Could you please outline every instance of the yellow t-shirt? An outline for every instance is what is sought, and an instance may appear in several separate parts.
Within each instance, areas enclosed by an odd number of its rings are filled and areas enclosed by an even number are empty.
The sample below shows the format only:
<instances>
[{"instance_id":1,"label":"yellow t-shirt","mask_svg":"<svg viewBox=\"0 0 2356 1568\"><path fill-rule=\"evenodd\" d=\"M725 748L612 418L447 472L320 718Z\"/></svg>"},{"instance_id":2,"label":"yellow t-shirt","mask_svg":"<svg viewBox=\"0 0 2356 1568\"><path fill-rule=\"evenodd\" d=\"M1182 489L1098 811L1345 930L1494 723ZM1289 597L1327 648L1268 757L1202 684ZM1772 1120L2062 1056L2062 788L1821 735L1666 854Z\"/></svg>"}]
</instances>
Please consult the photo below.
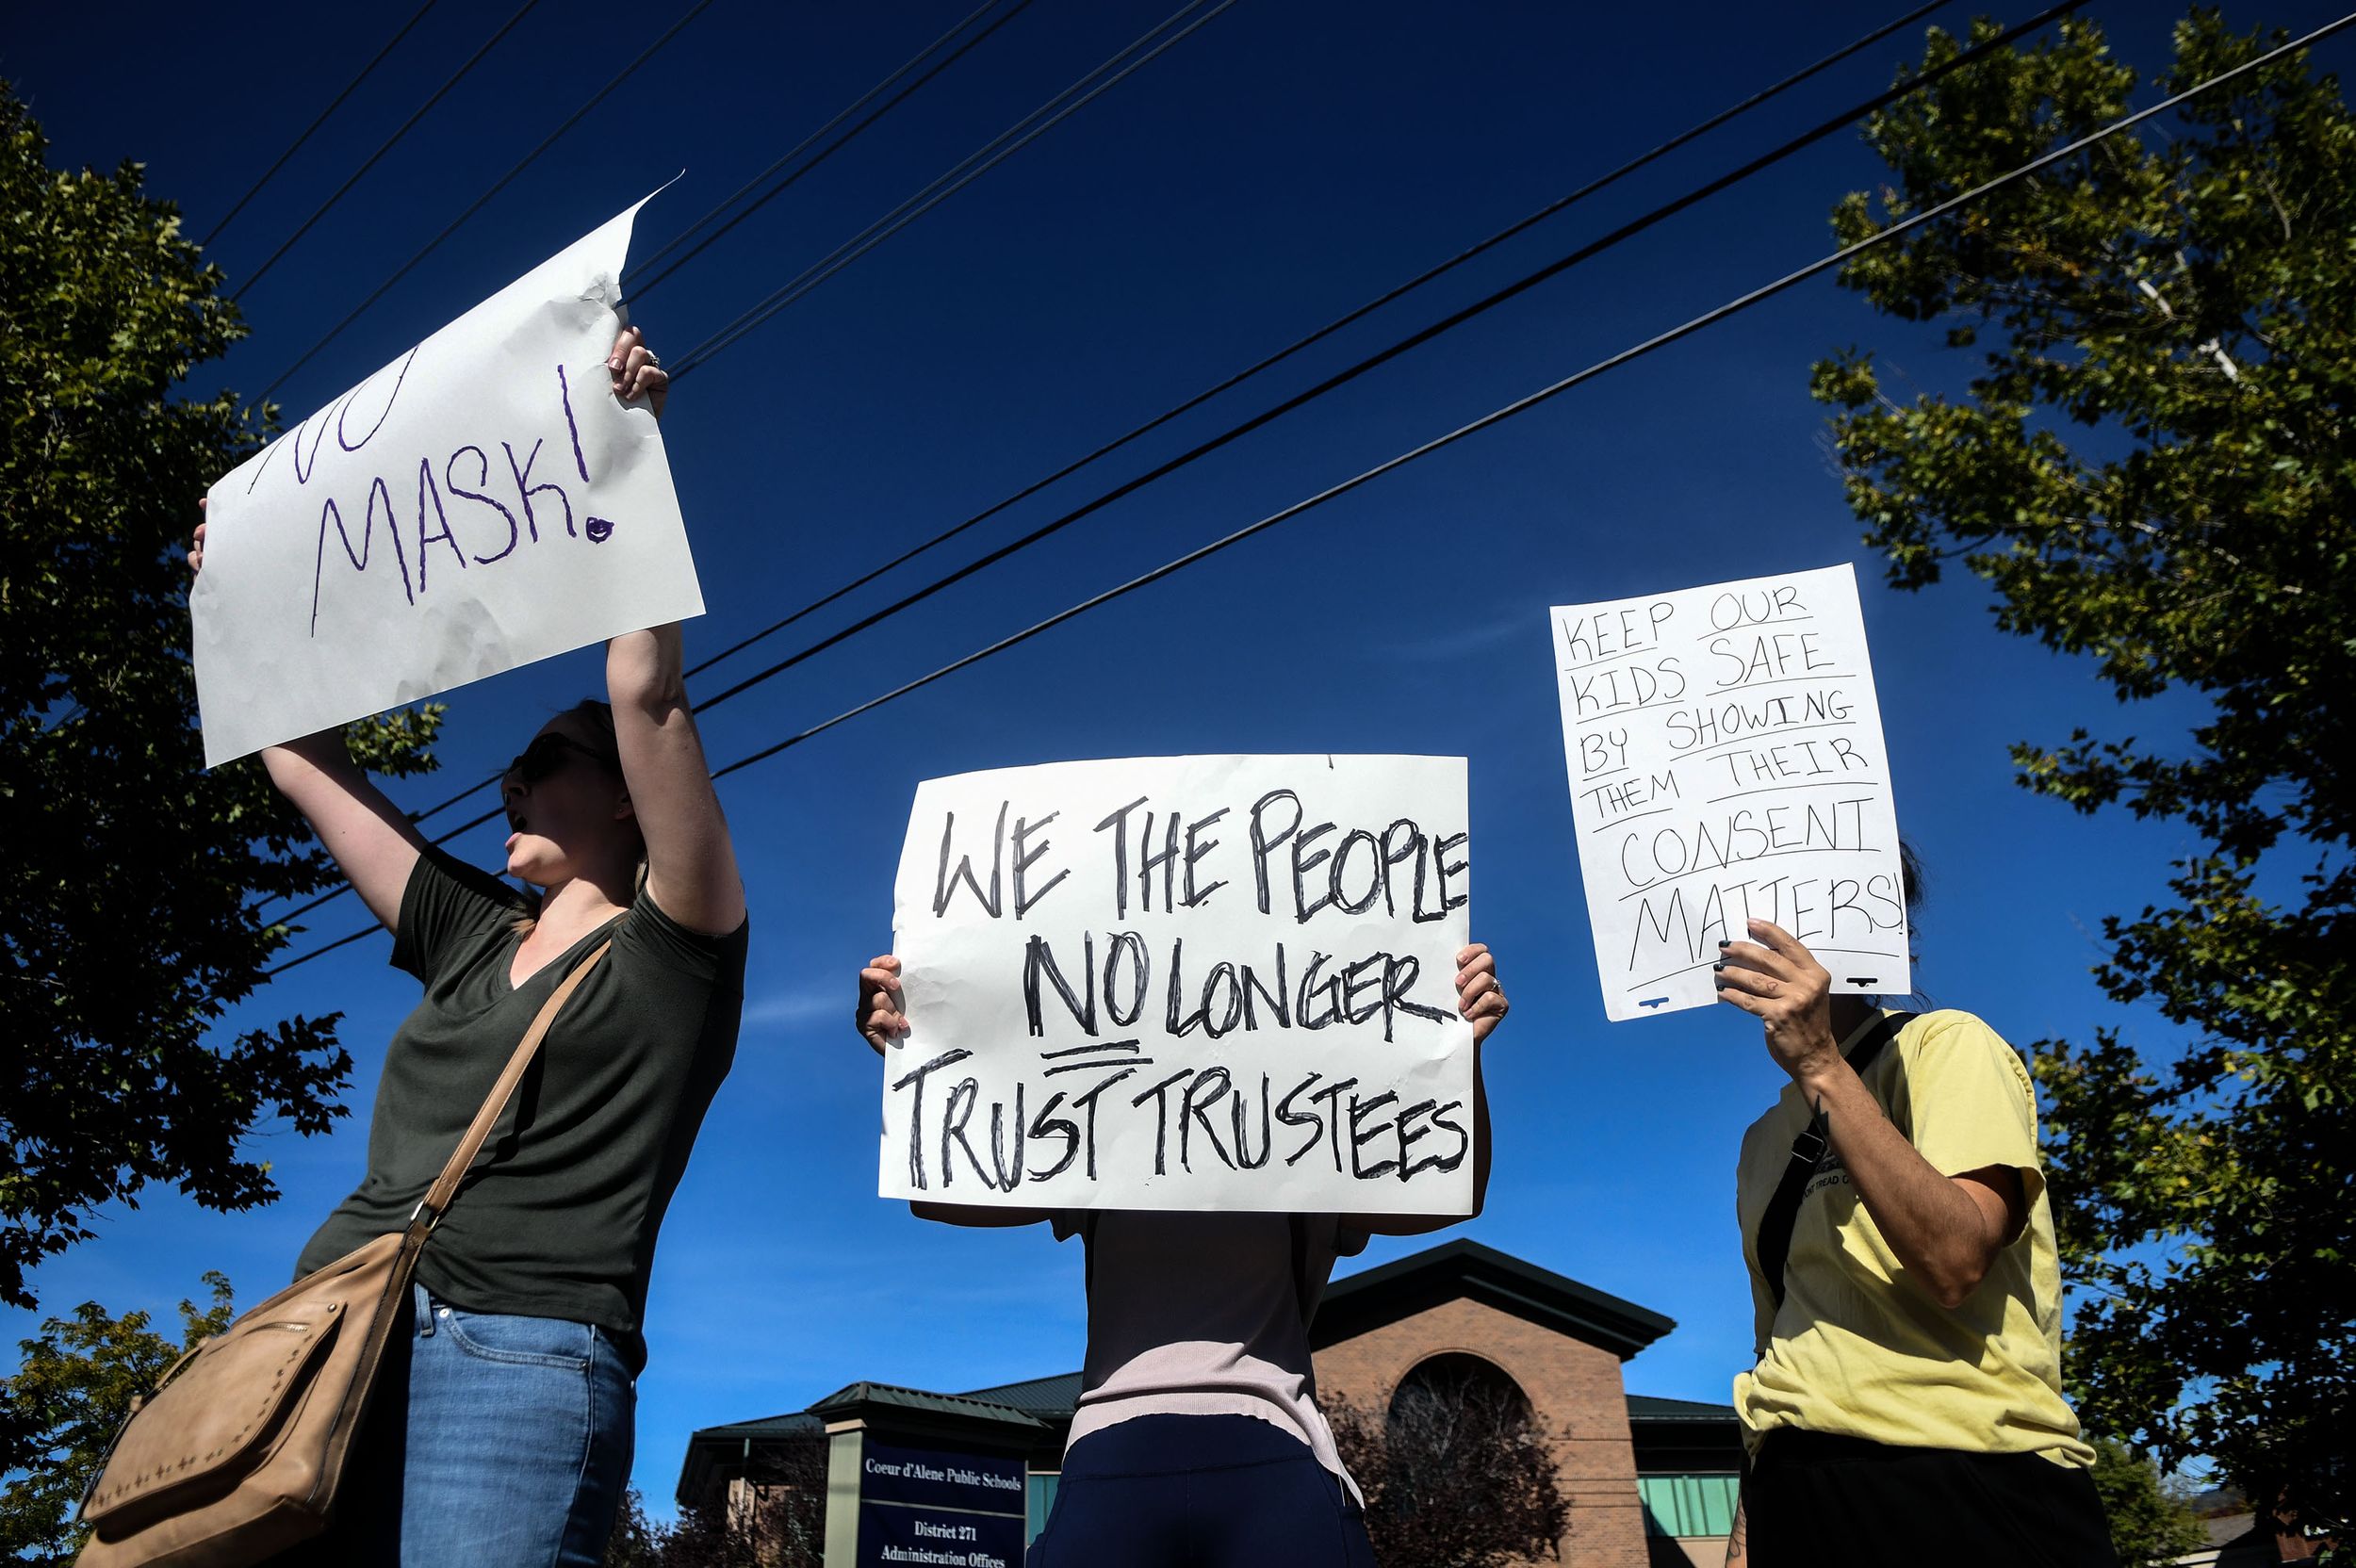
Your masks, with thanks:
<instances>
[{"instance_id":1,"label":"yellow t-shirt","mask_svg":"<svg viewBox=\"0 0 2356 1568\"><path fill-rule=\"evenodd\" d=\"M1734 1401L1749 1444L1780 1426L1886 1444L1990 1453L2036 1452L2061 1464L2090 1465L2095 1459L2059 1389L2060 1282L2050 1207L2038 1161L2037 1114L2031 1080L2017 1054L1985 1022L1967 1012L1939 1011L1916 1017L1867 1067L1862 1080L1890 1119L1934 1168L1950 1176L1998 1165L2021 1170L2028 1218L1967 1300L1950 1310L1906 1275L1862 1202L1839 1156L1828 1146L1811 1176L1794 1222L1779 1311L1759 1267L1756 1233L1810 1112L1795 1084L1745 1134L1738 1169L1738 1212L1755 1306L1758 1363L1734 1381Z\"/></svg>"}]
</instances>

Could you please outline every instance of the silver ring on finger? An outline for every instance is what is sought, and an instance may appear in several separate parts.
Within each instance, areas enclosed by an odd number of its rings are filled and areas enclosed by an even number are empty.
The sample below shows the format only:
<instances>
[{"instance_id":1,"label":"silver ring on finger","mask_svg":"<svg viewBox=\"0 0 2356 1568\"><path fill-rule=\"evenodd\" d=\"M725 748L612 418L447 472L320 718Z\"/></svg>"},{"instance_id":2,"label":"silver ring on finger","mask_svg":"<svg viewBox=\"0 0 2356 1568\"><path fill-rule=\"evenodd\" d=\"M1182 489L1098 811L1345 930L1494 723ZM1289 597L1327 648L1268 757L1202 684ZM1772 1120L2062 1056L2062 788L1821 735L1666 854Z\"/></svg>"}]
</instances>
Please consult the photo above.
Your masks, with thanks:
<instances>
[{"instance_id":1,"label":"silver ring on finger","mask_svg":"<svg viewBox=\"0 0 2356 1568\"><path fill-rule=\"evenodd\" d=\"M661 364L659 356L648 351L646 363L648 368L660 368Z\"/></svg>"}]
</instances>

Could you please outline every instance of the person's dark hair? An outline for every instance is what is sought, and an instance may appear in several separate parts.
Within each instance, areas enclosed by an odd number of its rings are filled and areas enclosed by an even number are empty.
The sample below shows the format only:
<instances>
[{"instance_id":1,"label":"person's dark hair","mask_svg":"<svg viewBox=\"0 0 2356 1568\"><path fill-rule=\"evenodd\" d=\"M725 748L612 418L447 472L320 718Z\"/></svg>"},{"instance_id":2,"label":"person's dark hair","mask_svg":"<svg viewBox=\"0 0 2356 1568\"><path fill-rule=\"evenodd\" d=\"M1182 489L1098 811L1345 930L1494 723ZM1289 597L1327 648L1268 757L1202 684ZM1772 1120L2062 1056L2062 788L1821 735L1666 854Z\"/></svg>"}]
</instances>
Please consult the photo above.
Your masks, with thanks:
<instances>
[{"instance_id":1,"label":"person's dark hair","mask_svg":"<svg viewBox=\"0 0 2356 1568\"><path fill-rule=\"evenodd\" d=\"M1900 875L1904 904L1910 916L1924 901L1926 894L1926 872L1919 854L1909 841L1901 838L1899 844ZM607 723L611 724L610 710Z\"/></svg>"},{"instance_id":2,"label":"person's dark hair","mask_svg":"<svg viewBox=\"0 0 2356 1568\"><path fill-rule=\"evenodd\" d=\"M592 697L584 699L560 713L558 717L572 717L583 721L591 730L600 759L618 776L621 772L614 721L611 706L608 702Z\"/></svg>"},{"instance_id":3,"label":"person's dark hair","mask_svg":"<svg viewBox=\"0 0 2356 1568\"><path fill-rule=\"evenodd\" d=\"M583 699L556 716L579 718L589 731L597 760L617 778L626 779L621 764L612 706L604 700L592 697ZM517 933L528 936L535 924L542 899L540 892L527 887L523 893L529 906L519 914L512 926ZM644 892L649 866L642 840L633 883L633 895Z\"/></svg>"},{"instance_id":4,"label":"person's dark hair","mask_svg":"<svg viewBox=\"0 0 2356 1568\"><path fill-rule=\"evenodd\" d=\"M1898 846L1899 873L1903 901L1907 913L1910 949L1914 946L1919 931L1914 916L1926 899L1927 874L1920 855L1910 841L1901 838ZM1918 980L1917 988L1905 998L1875 996L1865 999L1873 1005L1887 1006L1897 1001L1912 1001L1918 1004L1916 1010L1926 1010L1930 1001L1928 993L1922 989ZM1915 967L1920 968L1919 955L1912 958Z\"/></svg>"}]
</instances>

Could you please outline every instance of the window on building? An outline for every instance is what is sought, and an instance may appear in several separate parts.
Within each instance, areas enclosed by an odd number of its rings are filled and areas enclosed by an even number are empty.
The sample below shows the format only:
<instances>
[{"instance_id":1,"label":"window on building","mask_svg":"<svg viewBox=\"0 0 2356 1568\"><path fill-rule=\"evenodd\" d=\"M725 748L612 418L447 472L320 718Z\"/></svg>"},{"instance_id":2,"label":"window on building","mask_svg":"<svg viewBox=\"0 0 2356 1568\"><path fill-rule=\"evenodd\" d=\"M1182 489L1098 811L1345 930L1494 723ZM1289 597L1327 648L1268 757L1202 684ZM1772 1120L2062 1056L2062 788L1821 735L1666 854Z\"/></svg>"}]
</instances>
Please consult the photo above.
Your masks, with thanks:
<instances>
[{"instance_id":1,"label":"window on building","mask_svg":"<svg viewBox=\"0 0 2356 1568\"><path fill-rule=\"evenodd\" d=\"M1524 1451L1538 1452L1531 1406L1520 1387L1501 1368L1479 1356L1452 1351L1430 1358L1412 1368L1396 1388L1386 1413L1383 1446L1391 1493L1399 1499L1439 1494L1461 1486L1464 1475L1497 1475ZM1537 1457L1522 1467L1551 1471L1551 1461Z\"/></svg>"},{"instance_id":2,"label":"window on building","mask_svg":"<svg viewBox=\"0 0 2356 1568\"><path fill-rule=\"evenodd\" d=\"M1732 1474L1640 1475L1637 1484L1644 1511L1647 1535L1673 1537L1723 1537L1731 1530L1738 1497L1739 1476Z\"/></svg>"},{"instance_id":3,"label":"window on building","mask_svg":"<svg viewBox=\"0 0 2356 1568\"><path fill-rule=\"evenodd\" d=\"M1400 1381L1389 1404L1387 1426L1394 1431L1439 1423L1452 1428L1463 1420L1463 1412L1479 1412L1494 1424L1526 1428L1531 1413L1529 1400L1515 1381L1492 1362L1469 1353L1452 1352L1432 1356L1414 1366Z\"/></svg>"},{"instance_id":4,"label":"window on building","mask_svg":"<svg viewBox=\"0 0 2356 1568\"><path fill-rule=\"evenodd\" d=\"M1034 1471L1028 1475L1026 1489L1026 1544L1035 1540L1043 1529L1053 1508L1060 1477L1058 1473Z\"/></svg>"}]
</instances>

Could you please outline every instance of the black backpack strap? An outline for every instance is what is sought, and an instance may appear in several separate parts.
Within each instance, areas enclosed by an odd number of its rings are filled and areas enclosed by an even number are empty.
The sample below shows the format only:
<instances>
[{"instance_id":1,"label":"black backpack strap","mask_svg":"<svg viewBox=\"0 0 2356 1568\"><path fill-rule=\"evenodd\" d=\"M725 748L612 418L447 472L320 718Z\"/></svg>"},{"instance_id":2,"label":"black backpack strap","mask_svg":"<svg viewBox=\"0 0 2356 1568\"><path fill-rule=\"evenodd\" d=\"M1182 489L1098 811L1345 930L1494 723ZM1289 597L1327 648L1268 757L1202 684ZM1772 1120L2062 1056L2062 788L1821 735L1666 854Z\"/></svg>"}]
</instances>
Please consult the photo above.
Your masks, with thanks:
<instances>
[{"instance_id":1,"label":"black backpack strap","mask_svg":"<svg viewBox=\"0 0 2356 1568\"><path fill-rule=\"evenodd\" d=\"M1290 1234L1292 1273L1297 1309L1305 1328L1313 1319L1314 1310L1311 1304L1313 1294L1310 1288L1308 1260L1309 1250L1308 1217L1298 1212L1288 1216Z\"/></svg>"},{"instance_id":2,"label":"black backpack strap","mask_svg":"<svg viewBox=\"0 0 2356 1568\"><path fill-rule=\"evenodd\" d=\"M1828 1144L1824 1115L1819 1109L1795 1137L1781 1180L1761 1217L1756 1239L1756 1255L1777 1309L1786 1298L1784 1275L1794 1223L1807 1185ZM1861 1075L1888 1043L1916 1015L1904 1012L1885 1013L1846 1055L1847 1065Z\"/></svg>"}]
</instances>

